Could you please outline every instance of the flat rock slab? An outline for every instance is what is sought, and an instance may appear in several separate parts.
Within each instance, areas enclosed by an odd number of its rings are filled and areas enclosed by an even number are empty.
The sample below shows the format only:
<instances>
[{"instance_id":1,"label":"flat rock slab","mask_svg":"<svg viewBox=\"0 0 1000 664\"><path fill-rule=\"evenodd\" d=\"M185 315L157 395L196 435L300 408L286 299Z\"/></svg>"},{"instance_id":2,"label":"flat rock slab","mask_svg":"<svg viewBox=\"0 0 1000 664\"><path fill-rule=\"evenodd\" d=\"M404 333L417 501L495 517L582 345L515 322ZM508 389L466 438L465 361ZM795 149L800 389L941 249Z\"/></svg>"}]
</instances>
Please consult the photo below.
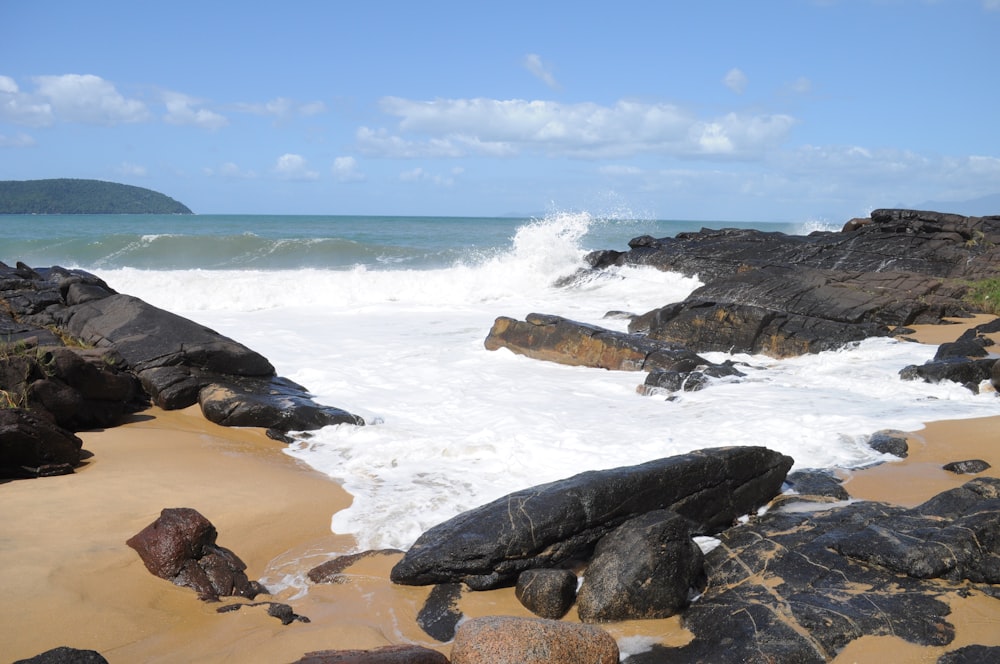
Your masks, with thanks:
<instances>
[{"instance_id":1,"label":"flat rock slab","mask_svg":"<svg viewBox=\"0 0 1000 664\"><path fill-rule=\"evenodd\" d=\"M627 520L653 510L670 509L693 521L702 532L714 532L730 525L740 516L753 512L777 494L794 460L764 447L712 448L629 467L587 472L565 479L519 491L456 516L422 534L390 573L393 582L410 585L463 582L476 591L514 584L521 571L542 567L559 567L564 561L589 557L597 541Z\"/></svg>"},{"instance_id":2,"label":"flat rock slab","mask_svg":"<svg viewBox=\"0 0 1000 664\"><path fill-rule=\"evenodd\" d=\"M704 557L708 578L706 592L683 613L683 625L696 635L691 644L678 648L659 647L627 658L627 664L728 663L759 661L811 663L828 662L850 642L863 636L893 635L919 645L946 646L955 638L955 628L948 620L950 599L978 593L993 595L1000 566L1000 479L979 478L910 509L873 502L857 502L812 512L774 510L719 535L722 544Z\"/></svg>"}]
</instances>

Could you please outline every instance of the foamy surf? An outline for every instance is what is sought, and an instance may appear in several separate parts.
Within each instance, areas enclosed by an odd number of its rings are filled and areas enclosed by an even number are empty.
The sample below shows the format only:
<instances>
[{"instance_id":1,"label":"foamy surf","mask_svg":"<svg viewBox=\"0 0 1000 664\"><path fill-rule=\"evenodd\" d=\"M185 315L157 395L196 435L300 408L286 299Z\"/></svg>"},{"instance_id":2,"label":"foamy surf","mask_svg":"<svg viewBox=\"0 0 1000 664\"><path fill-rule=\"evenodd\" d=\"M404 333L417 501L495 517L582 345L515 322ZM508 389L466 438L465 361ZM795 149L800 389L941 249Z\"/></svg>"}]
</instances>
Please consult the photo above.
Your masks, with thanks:
<instances>
[{"instance_id":1,"label":"foamy surf","mask_svg":"<svg viewBox=\"0 0 1000 664\"><path fill-rule=\"evenodd\" d=\"M148 270L129 267L99 272L113 287L194 319L235 338L268 356L280 373L309 387L318 400L362 415L370 425L327 427L288 447L287 452L341 482L355 498L351 507L332 516L333 531L354 534L360 548L406 547L427 528L458 513L515 490L589 470L628 465L711 446L764 445L794 457L797 467L856 467L885 459L866 445L867 436L881 428L918 429L926 421L980 416L995 413L994 395L974 395L958 385L901 381L897 371L932 357L933 347L875 338L844 349L780 361L761 356L709 355L712 360L734 359L744 364L744 378L719 380L700 392L682 393L672 400L635 393L645 375L564 366L483 348L483 341L497 315L523 319L530 312L548 313L622 330L626 321L603 319L608 310L643 312L682 299L700 284L697 280L648 268L620 268L558 288L555 283L581 269L592 230L607 234L614 224L582 214L562 214L520 225L504 246L466 246L458 260L425 268L383 268L371 263L331 269ZM622 248L637 226L625 223L623 238L611 248Z\"/></svg>"}]
</instances>

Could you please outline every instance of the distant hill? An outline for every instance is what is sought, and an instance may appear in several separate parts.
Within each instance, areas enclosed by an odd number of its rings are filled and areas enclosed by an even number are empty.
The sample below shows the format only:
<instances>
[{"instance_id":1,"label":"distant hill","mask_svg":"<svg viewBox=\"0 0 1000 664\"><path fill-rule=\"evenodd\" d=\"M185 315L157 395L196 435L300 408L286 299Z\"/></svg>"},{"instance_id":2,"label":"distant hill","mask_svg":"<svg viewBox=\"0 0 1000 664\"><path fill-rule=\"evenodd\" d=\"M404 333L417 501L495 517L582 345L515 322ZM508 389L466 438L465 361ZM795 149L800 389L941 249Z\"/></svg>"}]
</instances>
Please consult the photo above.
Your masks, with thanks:
<instances>
[{"instance_id":1,"label":"distant hill","mask_svg":"<svg viewBox=\"0 0 1000 664\"><path fill-rule=\"evenodd\" d=\"M967 216L977 216L1000 215L1000 193L962 201L927 201L911 207L922 210L931 210L959 214Z\"/></svg>"},{"instance_id":2,"label":"distant hill","mask_svg":"<svg viewBox=\"0 0 1000 664\"><path fill-rule=\"evenodd\" d=\"M103 181L82 179L43 179L45 180L0 181L0 214L193 214L189 208L164 194L140 187Z\"/></svg>"}]
</instances>

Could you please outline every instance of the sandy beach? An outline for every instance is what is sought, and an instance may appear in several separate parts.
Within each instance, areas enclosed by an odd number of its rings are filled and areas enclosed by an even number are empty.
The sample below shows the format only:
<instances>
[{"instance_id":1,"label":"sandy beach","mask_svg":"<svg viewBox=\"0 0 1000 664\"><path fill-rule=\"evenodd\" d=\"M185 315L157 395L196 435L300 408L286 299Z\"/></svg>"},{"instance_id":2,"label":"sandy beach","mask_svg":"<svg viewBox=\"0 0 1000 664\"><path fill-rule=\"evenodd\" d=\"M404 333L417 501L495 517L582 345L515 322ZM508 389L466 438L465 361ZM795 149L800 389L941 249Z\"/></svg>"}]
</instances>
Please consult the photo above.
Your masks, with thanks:
<instances>
[{"instance_id":1,"label":"sandy beach","mask_svg":"<svg viewBox=\"0 0 1000 664\"><path fill-rule=\"evenodd\" d=\"M200 602L192 591L152 576L124 541L154 520L165 507L192 507L204 514L219 530L218 544L234 551L247 563L250 578L271 578L306 569L354 548L352 538L330 532L330 517L352 500L335 482L282 453L282 446L255 429L228 429L206 422L196 407L172 413L150 408L119 428L79 434L91 456L74 475L6 483L0 486L0 583L6 596L0 610L4 661L28 657L60 645L97 650L111 662L292 662L310 650L371 647L404 642L418 643L448 653L450 648L426 636L414 621L431 588L392 586L387 576L398 555L374 556L351 567L347 583L313 586L300 598L292 590L255 601L281 600L311 620L284 626L261 606L219 614L219 605L247 601L228 599L219 604ZM847 491L858 498L913 505L972 478L940 469L948 460L983 459L994 466L983 474L1000 476L1000 416L987 418L933 423L909 436L909 458L844 475ZM847 647L835 662L934 662L944 652L969 644L1000 645L1000 602L977 595L954 605L951 619L958 631L955 641L945 648L918 647L893 637L863 638ZM460 604L465 615L530 615L508 589L467 595ZM614 637L648 637L678 646L690 638L675 619L607 625ZM939 332L955 339L957 325L917 333L930 343Z\"/></svg>"}]
</instances>

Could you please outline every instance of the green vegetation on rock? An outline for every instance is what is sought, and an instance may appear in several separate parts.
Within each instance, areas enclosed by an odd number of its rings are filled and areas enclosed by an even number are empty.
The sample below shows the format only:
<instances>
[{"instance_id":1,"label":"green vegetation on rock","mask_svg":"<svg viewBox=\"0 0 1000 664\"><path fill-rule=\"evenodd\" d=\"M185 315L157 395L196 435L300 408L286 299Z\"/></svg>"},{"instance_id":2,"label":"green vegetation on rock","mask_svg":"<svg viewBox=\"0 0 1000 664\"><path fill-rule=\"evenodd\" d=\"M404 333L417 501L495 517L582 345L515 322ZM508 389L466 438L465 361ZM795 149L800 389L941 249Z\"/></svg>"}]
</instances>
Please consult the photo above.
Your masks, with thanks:
<instances>
[{"instance_id":1,"label":"green vegetation on rock","mask_svg":"<svg viewBox=\"0 0 1000 664\"><path fill-rule=\"evenodd\" d=\"M979 308L985 313L993 315L1000 315L1000 278L990 278L973 283L970 288L966 296L967 300Z\"/></svg>"},{"instance_id":2,"label":"green vegetation on rock","mask_svg":"<svg viewBox=\"0 0 1000 664\"><path fill-rule=\"evenodd\" d=\"M96 180L76 179L47 179L43 180L0 181L0 214L192 214L191 209L162 193L140 187Z\"/></svg>"}]
</instances>

